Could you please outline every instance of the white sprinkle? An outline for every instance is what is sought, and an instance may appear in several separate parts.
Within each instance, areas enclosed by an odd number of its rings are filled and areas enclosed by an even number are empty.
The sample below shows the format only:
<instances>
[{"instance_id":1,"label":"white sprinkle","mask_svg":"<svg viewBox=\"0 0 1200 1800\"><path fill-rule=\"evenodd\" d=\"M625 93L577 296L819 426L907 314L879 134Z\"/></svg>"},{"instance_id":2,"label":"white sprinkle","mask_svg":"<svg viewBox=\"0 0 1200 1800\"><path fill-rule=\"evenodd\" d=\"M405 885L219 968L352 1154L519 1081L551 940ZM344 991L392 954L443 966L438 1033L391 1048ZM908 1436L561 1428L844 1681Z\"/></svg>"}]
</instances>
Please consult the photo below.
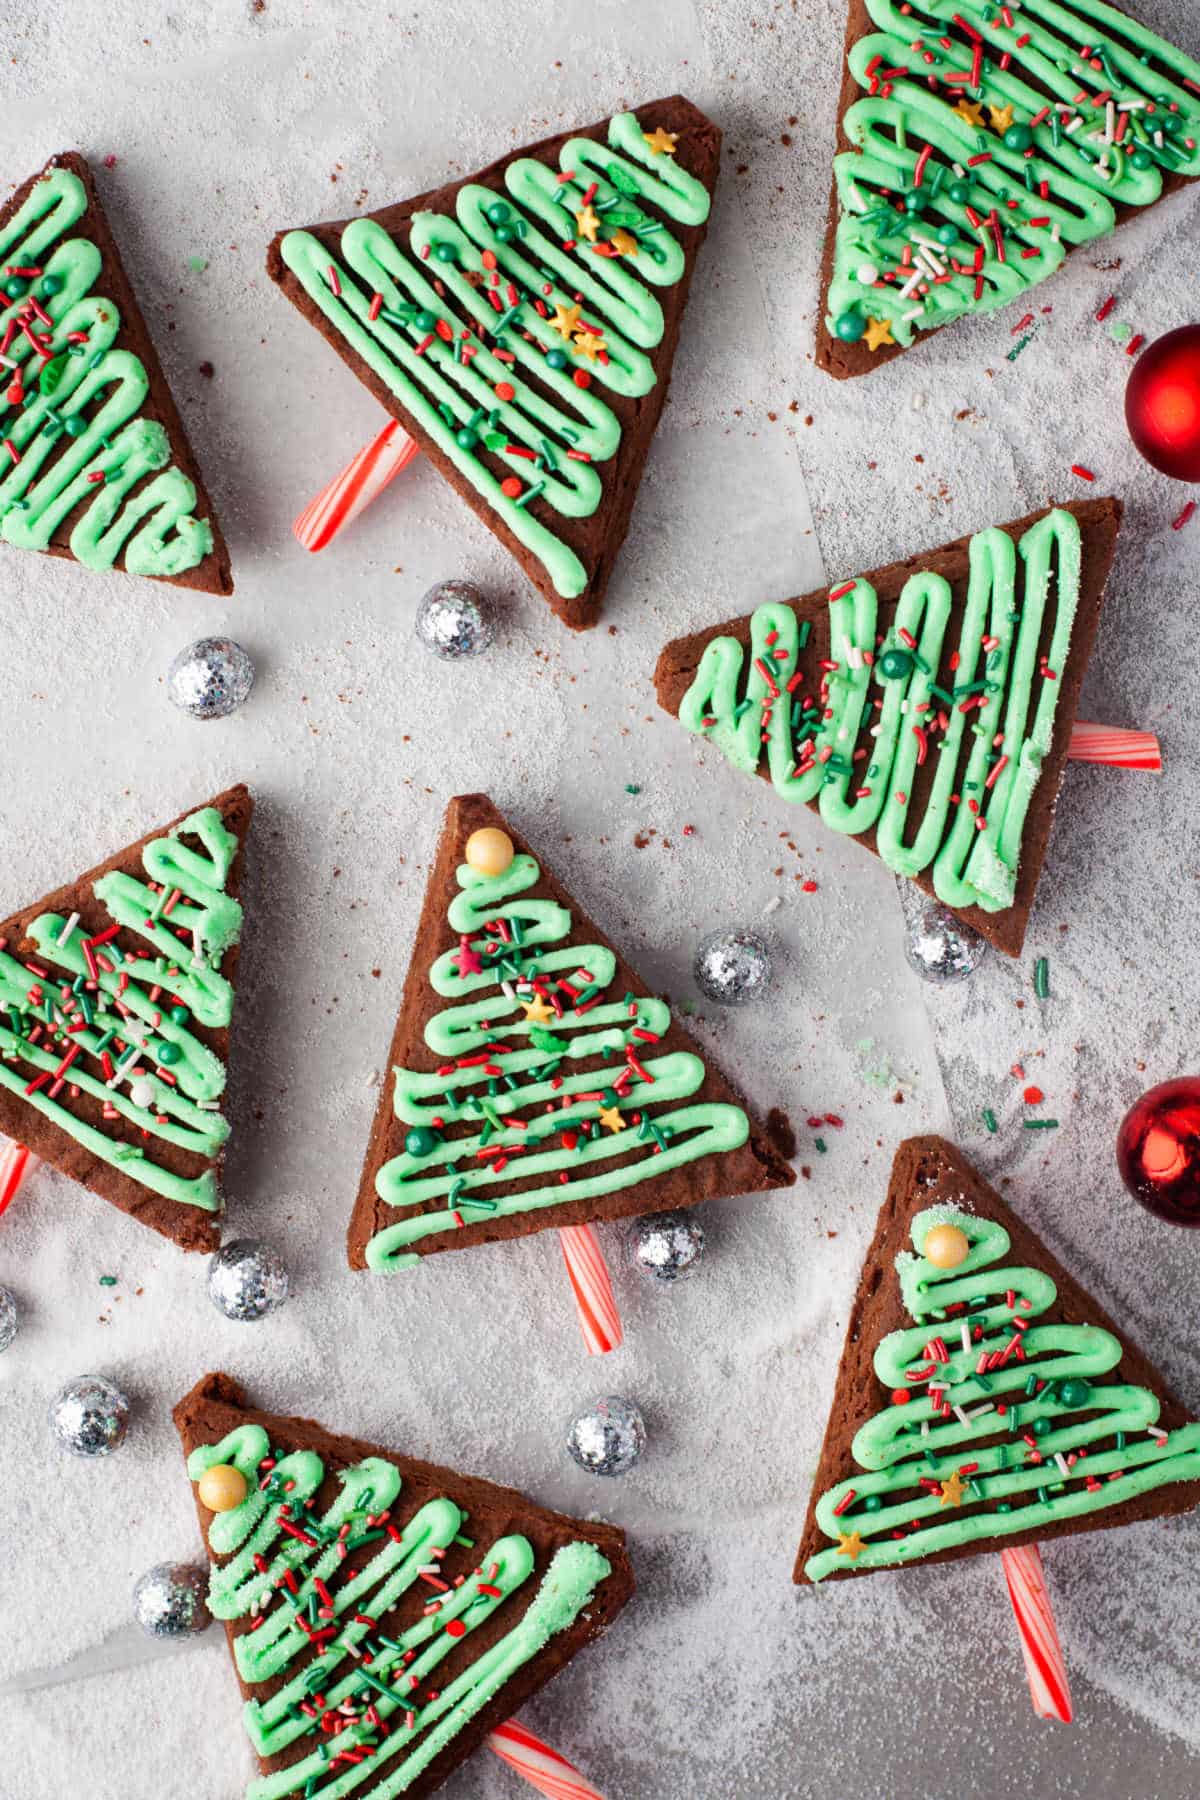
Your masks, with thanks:
<instances>
[{"instance_id":1,"label":"white sprinkle","mask_svg":"<svg viewBox=\"0 0 1200 1800\"><path fill-rule=\"evenodd\" d=\"M851 668L855 670L861 670L863 667L862 651L856 646L849 646L847 652L847 660Z\"/></svg>"},{"instance_id":2,"label":"white sprinkle","mask_svg":"<svg viewBox=\"0 0 1200 1800\"><path fill-rule=\"evenodd\" d=\"M908 299L915 293L923 278L923 272L918 266L914 271L908 282L899 292L899 299Z\"/></svg>"},{"instance_id":3,"label":"white sprinkle","mask_svg":"<svg viewBox=\"0 0 1200 1800\"><path fill-rule=\"evenodd\" d=\"M1111 144L1114 140L1115 124L1115 108L1113 103L1110 99L1106 104L1106 141Z\"/></svg>"},{"instance_id":4,"label":"white sprinkle","mask_svg":"<svg viewBox=\"0 0 1200 1800\"><path fill-rule=\"evenodd\" d=\"M767 916L779 910L782 905L782 899L778 896L773 896L766 904L763 909L763 916Z\"/></svg>"},{"instance_id":5,"label":"white sprinkle","mask_svg":"<svg viewBox=\"0 0 1200 1800\"><path fill-rule=\"evenodd\" d=\"M964 1426L969 1429L971 1421L964 1409L961 1406L955 1405L952 1410Z\"/></svg>"},{"instance_id":6,"label":"white sprinkle","mask_svg":"<svg viewBox=\"0 0 1200 1800\"><path fill-rule=\"evenodd\" d=\"M1055 1461L1059 1468L1064 1478L1070 1477L1070 1470L1063 1453L1059 1452L1055 1454Z\"/></svg>"},{"instance_id":7,"label":"white sprinkle","mask_svg":"<svg viewBox=\"0 0 1200 1800\"><path fill-rule=\"evenodd\" d=\"M67 919L55 941L57 947L62 947L68 943L79 923L80 915L76 910Z\"/></svg>"},{"instance_id":8,"label":"white sprinkle","mask_svg":"<svg viewBox=\"0 0 1200 1800\"><path fill-rule=\"evenodd\" d=\"M1064 131L1068 134L1074 133L1082 127L1084 123L1082 116L1077 115L1063 127Z\"/></svg>"},{"instance_id":9,"label":"white sprinkle","mask_svg":"<svg viewBox=\"0 0 1200 1800\"><path fill-rule=\"evenodd\" d=\"M922 1422L920 1435L924 1438L928 1437L930 1430L930 1421L926 1420Z\"/></svg>"},{"instance_id":10,"label":"white sprinkle","mask_svg":"<svg viewBox=\"0 0 1200 1800\"><path fill-rule=\"evenodd\" d=\"M901 315L902 321L907 322L922 317L925 310L923 303L922 305L912 309L906 312Z\"/></svg>"},{"instance_id":11,"label":"white sprinkle","mask_svg":"<svg viewBox=\"0 0 1200 1800\"><path fill-rule=\"evenodd\" d=\"M968 1416L971 1421L973 1422L980 1417L990 1413L994 1410L992 1403L987 1402L972 1409Z\"/></svg>"},{"instance_id":12,"label":"white sprinkle","mask_svg":"<svg viewBox=\"0 0 1200 1800\"><path fill-rule=\"evenodd\" d=\"M960 1323L960 1331L962 1347L965 1353L970 1353L971 1349L971 1338L969 1324L965 1317Z\"/></svg>"}]
</instances>

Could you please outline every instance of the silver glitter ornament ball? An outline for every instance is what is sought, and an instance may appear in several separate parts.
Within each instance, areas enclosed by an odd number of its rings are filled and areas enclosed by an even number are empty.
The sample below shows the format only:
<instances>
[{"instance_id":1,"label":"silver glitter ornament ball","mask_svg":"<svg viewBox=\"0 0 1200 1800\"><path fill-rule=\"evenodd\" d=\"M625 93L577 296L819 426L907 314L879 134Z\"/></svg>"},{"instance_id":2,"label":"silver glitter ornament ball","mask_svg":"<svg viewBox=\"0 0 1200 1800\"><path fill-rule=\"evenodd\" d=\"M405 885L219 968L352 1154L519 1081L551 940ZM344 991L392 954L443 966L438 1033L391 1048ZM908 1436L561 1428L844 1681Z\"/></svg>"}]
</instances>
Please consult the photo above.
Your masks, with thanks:
<instances>
[{"instance_id":1,"label":"silver glitter ornament ball","mask_svg":"<svg viewBox=\"0 0 1200 1800\"><path fill-rule=\"evenodd\" d=\"M174 705L194 718L208 720L226 717L242 705L251 691L255 675L252 659L241 645L228 637L208 637L193 642L178 653L169 668L166 691Z\"/></svg>"},{"instance_id":2,"label":"silver glitter ornament ball","mask_svg":"<svg viewBox=\"0 0 1200 1800\"><path fill-rule=\"evenodd\" d=\"M211 1258L207 1282L209 1297L220 1312L228 1319L240 1322L256 1321L277 1310L289 1297L289 1277L282 1259L274 1249L258 1240L235 1240L221 1249Z\"/></svg>"},{"instance_id":3,"label":"silver glitter ornament ball","mask_svg":"<svg viewBox=\"0 0 1200 1800\"><path fill-rule=\"evenodd\" d=\"M987 942L980 934L960 920L940 902L922 895L918 905L909 900L905 907L905 953L910 966L926 981L935 985L950 985L971 976L987 951Z\"/></svg>"},{"instance_id":4,"label":"silver glitter ornament ball","mask_svg":"<svg viewBox=\"0 0 1200 1800\"><path fill-rule=\"evenodd\" d=\"M689 1274L703 1255L705 1244L703 1228L690 1210L671 1210L636 1218L629 1230L627 1245L630 1262L639 1273L660 1283L669 1284Z\"/></svg>"},{"instance_id":5,"label":"silver glitter ornament ball","mask_svg":"<svg viewBox=\"0 0 1200 1800\"><path fill-rule=\"evenodd\" d=\"M639 1460L645 1447L647 1436L643 1415L636 1403L626 1398L612 1395L598 1398L571 1421L567 1436L567 1449L577 1464L585 1470L598 1476L613 1477L627 1473Z\"/></svg>"},{"instance_id":6,"label":"silver glitter ornament ball","mask_svg":"<svg viewBox=\"0 0 1200 1800\"><path fill-rule=\"evenodd\" d=\"M437 583L425 593L418 606L415 622L416 635L423 645L438 657L449 660L475 656L487 651L494 642L494 626L489 603L476 585L466 580L455 579Z\"/></svg>"},{"instance_id":7,"label":"silver glitter ornament ball","mask_svg":"<svg viewBox=\"0 0 1200 1800\"><path fill-rule=\"evenodd\" d=\"M183 1563L161 1563L146 1571L135 1584L132 1599L134 1618L148 1636L164 1639L179 1639L200 1633L212 1622L206 1599L209 1577L207 1567Z\"/></svg>"},{"instance_id":8,"label":"silver glitter ornament ball","mask_svg":"<svg viewBox=\"0 0 1200 1800\"><path fill-rule=\"evenodd\" d=\"M767 942L758 932L747 928L733 928L713 932L702 941L696 952L693 968L696 983L707 999L725 1005L741 1005L757 1000L768 990L772 977L772 958Z\"/></svg>"},{"instance_id":9,"label":"silver glitter ornament ball","mask_svg":"<svg viewBox=\"0 0 1200 1800\"><path fill-rule=\"evenodd\" d=\"M18 1334L20 1326L20 1316L17 1301L11 1291L4 1287L0 1287L0 1353L6 1351L11 1345Z\"/></svg>"},{"instance_id":10,"label":"silver glitter ornament ball","mask_svg":"<svg viewBox=\"0 0 1200 1800\"><path fill-rule=\"evenodd\" d=\"M48 1417L51 1428L60 1443L75 1456L90 1458L107 1456L121 1444L127 1432L130 1409L128 1399L116 1385L101 1376L83 1375L65 1384L51 1402Z\"/></svg>"}]
</instances>

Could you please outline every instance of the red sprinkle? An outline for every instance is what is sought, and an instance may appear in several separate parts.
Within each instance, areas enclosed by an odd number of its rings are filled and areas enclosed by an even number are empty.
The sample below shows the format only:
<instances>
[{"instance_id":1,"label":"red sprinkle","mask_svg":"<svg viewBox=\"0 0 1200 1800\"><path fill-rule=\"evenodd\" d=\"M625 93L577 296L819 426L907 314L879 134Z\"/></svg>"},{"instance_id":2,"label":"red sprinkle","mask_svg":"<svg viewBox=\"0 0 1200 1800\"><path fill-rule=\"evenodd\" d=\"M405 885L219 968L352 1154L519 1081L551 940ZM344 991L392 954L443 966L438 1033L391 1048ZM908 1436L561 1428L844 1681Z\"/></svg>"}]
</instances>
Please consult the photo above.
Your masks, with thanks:
<instances>
[{"instance_id":1,"label":"red sprinkle","mask_svg":"<svg viewBox=\"0 0 1200 1800\"><path fill-rule=\"evenodd\" d=\"M1096 479L1094 472L1082 465L1074 464L1071 467L1071 473L1080 478L1090 482Z\"/></svg>"},{"instance_id":2,"label":"red sprinkle","mask_svg":"<svg viewBox=\"0 0 1200 1800\"><path fill-rule=\"evenodd\" d=\"M1030 1085L1024 1091L1023 1098L1026 1103L1032 1105L1039 1105L1043 1103L1045 1097L1043 1092L1038 1086Z\"/></svg>"}]
</instances>

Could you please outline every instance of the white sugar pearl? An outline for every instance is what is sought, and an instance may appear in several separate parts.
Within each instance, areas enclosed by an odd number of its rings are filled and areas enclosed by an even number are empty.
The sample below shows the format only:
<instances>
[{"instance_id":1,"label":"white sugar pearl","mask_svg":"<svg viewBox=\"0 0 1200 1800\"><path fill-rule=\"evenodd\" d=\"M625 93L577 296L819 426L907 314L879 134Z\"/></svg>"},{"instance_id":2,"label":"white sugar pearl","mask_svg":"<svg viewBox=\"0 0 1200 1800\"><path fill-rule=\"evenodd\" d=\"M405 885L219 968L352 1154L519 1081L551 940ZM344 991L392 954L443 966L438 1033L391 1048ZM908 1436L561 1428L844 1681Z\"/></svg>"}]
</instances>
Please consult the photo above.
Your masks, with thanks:
<instances>
[{"instance_id":1,"label":"white sugar pearl","mask_svg":"<svg viewBox=\"0 0 1200 1800\"><path fill-rule=\"evenodd\" d=\"M153 1103L155 1092L153 1084L147 1079L139 1079L132 1082L129 1092L131 1101L138 1107L148 1107Z\"/></svg>"},{"instance_id":2,"label":"white sugar pearl","mask_svg":"<svg viewBox=\"0 0 1200 1800\"><path fill-rule=\"evenodd\" d=\"M856 275L857 282L864 286L872 286L880 279L878 267L868 262L864 262L857 268Z\"/></svg>"}]
</instances>

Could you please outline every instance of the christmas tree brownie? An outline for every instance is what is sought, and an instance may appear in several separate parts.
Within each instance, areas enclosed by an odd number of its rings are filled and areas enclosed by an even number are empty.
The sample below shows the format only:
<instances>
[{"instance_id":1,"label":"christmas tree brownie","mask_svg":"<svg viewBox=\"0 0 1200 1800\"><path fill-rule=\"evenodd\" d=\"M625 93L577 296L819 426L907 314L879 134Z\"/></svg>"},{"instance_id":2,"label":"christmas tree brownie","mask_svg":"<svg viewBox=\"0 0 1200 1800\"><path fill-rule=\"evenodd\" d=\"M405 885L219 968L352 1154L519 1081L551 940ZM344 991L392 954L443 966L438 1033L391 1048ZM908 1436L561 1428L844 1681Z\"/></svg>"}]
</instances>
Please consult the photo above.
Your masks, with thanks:
<instances>
[{"instance_id":1,"label":"christmas tree brownie","mask_svg":"<svg viewBox=\"0 0 1200 1800\"><path fill-rule=\"evenodd\" d=\"M221 1113L242 919L238 895L252 799L245 787L234 787L0 922L0 1131L127 1213L189 1250L214 1250L220 1241L217 1174L229 1128Z\"/></svg>"},{"instance_id":2,"label":"christmas tree brownie","mask_svg":"<svg viewBox=\"0 0 1200 1800\"><path fill-rule=\"evenodd\" d=\"M852 1308L835 1393L795 1572L796 1582L818 1582L916 1562L940 1561L1191 1510L1200 1500L1200 1429L1130 1339L951 1145L935 1136L901 1144Z\"/></svg>"},{"instance_id":3,"label":"christmas tree brownie","mask_svg":"<svg viewBox=\"0 0 1200 1800\"><path fill-rule=\"evenodd\" d=\"M795 600L760 606L752 615L670 643L660 657L655 678L659 703L744 772L769 779L783 802L808 804L834 830L855 836L893 869L937 896L1005 953L1019 955L1047 846L1083 678L1091 652L1121 516L1120 502L1108 498L1057 508L991 529Z\"/></svg>"},{"instance_id":4,"label":"christmas tree brownie","mask_svg":"<svg viewBox=\"0 0 1200 1800\"><path fill-rule=\"evenodd\" d=\"M649 445L666 397L681 321L719 167L720 131L678 94L507 154L477 174L360 218L280 233L270 246L267 270L510 551L562 619L575 628L592 625L626 531Z\"/></svg>"},{"instance_id":5,"label":"christmas tree brownie","mask_svg":"<svg viewBox=\"0 0 1200 1800\"><path fill-rule=\"evenodd\" d=\"M846 50L818 329L818 363L837 378L859 375L957 318L1027 301L1031 289L1056 271L1066 257L1200 175L1200 62L1139 24L1129 9L1091 0L849 0Z\"/></svg>"},{"instance_id":6,"label":"christmas tree brownie","mask_svg":"<svg viewBox=\"0 0 1200 1800\"><path fill-rule=\"evenodd\" d=\"M784 1156L660 999L653 997L593 923L485 795L473 794L451 800L435 858L349 1233L350 1265L384 1271L411 1266L422 1256L556 1227L694 1204L703 1200L791 1185L795 1177Z\"/></svg>"},{"instance_id":7,"label":"christmas tree brownie","mask_svg":"<svg viewBox=\"0 0 1200 1800\"><path fill-rule=\"evenodd\" d=\"M274 1416L252 1409L239 1385L225 1374L209 1374L178 1404L174 1413L213 1567L209 1606L224 1624L245 1704L244 1719L262 1774L247 1789L247 1800L339 1800L350 1791L363 1800L417 1800L435 1791L459 1764L614 1619L634 1591L623 1531L601 1523L583 1523L536 1506L516 1492L328 1431L308 1419Z\"/></svg>"},{"instance_id":8,"label":"christmas tree brownie","mask_svg":"<svg viewBox=\"0 0 1200 1800\"><path fill-rule=\"evenodd\" d=\"M70 152L54 156L41 173L28 179L0 209L0 347L6 385L0 385L0 538L14 545L77 561L95 571L115 568L216 594L233 592L229 553L84 157Z\"/></svg>"}]
</instances>

